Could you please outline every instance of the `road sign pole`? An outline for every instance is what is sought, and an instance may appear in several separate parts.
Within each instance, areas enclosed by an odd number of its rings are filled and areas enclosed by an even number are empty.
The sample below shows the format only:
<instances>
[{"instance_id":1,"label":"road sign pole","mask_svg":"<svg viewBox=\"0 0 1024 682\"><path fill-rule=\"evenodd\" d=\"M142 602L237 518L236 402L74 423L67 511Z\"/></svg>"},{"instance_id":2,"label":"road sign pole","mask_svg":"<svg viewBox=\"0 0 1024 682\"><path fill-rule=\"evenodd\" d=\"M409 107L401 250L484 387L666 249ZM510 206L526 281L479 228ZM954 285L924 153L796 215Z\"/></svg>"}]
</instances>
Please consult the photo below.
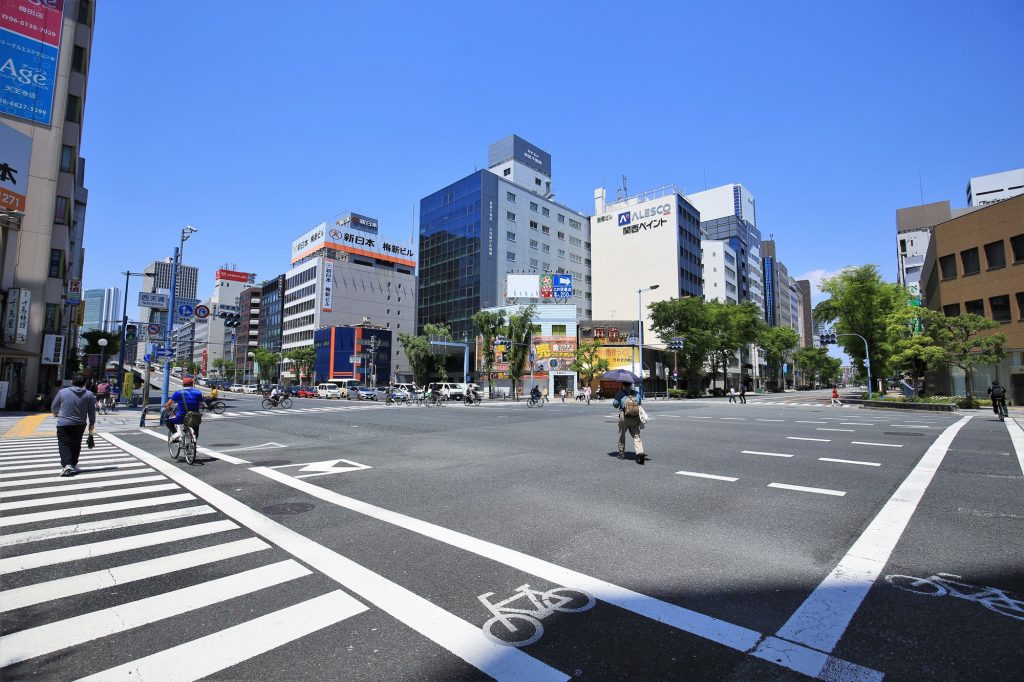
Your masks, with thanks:
<instances>
[{"instance_id":1,"label":"road sign pole","mask_svg":"<svg viewBox=\"0 0 1024 682\"><path fill-rule=\"evenodd\" d=\"M174 317L176 313L176 292L177 274L180 250L180 247L175 247L172 267L170 299L167 313L168 313L165 336L165 348L171 348L171 342L173 337ZM170 358L165 358L163 364L163 373L161 395L161 404L166 404L169 394Z\"/></svg>"}]
</instances>

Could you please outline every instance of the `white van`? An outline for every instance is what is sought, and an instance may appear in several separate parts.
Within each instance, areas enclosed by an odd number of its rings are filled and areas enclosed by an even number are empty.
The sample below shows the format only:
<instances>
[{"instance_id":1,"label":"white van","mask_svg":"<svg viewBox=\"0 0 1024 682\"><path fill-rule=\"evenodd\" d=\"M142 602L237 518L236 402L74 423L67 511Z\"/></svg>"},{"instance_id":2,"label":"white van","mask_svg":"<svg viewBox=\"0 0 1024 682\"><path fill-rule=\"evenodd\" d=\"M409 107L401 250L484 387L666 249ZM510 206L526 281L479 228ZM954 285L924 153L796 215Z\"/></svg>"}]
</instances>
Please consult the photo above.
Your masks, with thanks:
<instances>
[{"instance_id":1,"label":"white van","mask_svg":"<svg viewBox=\"0 0 1024 682\"><path fill-rule=\"evenodd\" d=\"M339 399L343 397L340 387L334 383L322 383L317 385L316 389L318 398L334 398Z\"/></svg>"},{"instance_id":2,"label":"white van","mask_svg":"<svg viewBox=\"0 0 1024 682\"><path fill-rule=\"evenodd\" d=\"M338 386L341 392L341 397L344 398L348 397L348 389L351 387L360 385L360 381L353 379L335 379L329 382L337 386Z\"/></svg>"}]
</instances>

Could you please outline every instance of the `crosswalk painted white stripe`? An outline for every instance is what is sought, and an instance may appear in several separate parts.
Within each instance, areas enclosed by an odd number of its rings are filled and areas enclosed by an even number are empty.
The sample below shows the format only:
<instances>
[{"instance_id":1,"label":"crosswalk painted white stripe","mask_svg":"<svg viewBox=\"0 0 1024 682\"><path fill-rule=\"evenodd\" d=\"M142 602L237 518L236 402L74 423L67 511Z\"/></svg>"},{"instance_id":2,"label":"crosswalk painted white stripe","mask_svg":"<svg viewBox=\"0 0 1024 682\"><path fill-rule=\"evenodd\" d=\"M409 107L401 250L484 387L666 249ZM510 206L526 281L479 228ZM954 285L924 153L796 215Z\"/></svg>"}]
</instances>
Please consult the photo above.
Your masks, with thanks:
<instances>
[{"instance_id":1,"label":"crosswalk painted white stripe","mask_svg":"<svg viewBox=\"0 0 1024 682\"><path fill-rule=\"evenodd\" d=\"M91 474L116 470L123 470L127 469L145 467L144 463L136 461L118 464L113 464L96 467L88 466L85 461L80 461L80 465L81 473L87 473ZM0 474L0 480L11 479L20 479L29 476L37 476L41 473L37 470L26 471ZM52 480L52 475L45 480Z\"/></svg>"},{"instance_id":2,"label":"crosswalk painted white stripe","mask_svg":"<svg viewBox=\"0 0 1024 682\"><path fill-rule=\"evenodd\" d=\"M156 558L134 563L111 567L85 574L75 575L0 592L0 612L11 611L28 606L64 598L192 568L271 548L270 544L254 537L209 547Z\"/></svg>"},{"instance_id":3,"label":"crosswalk painted white stripe","mask_svg":"<svg viewBox=\"0 0 1024 682\"><path fill-rule=\"evenodd\" d=\"M0 574L6 574L72 561L178 541L237 529L239 525L227 520L222 520L141 534L105 541L96 542L0 559Z\"/></svg>"},{"instance_id":4,"label":"crosswalk painted white stripe","mask_svg":"<svg viewBox=\"0 0 1024 682\"><path fill-rule=\"evenodd\" d=\"M119 502L64 508L53 510L14 515L6 514L0 518L0 528L65 518L79 518L86 516L126 510L165 505L194 500L195 496L187 492L178 494L159 496Z\"/></svg>"},{"instance_id":5,"label":"crosswalk painted white stripe","mask_svg":"<svg viewBox=\"0 0 1024 682\"><path fill-rule=\"evenodd\" d=\"M122 470L120 471L96 471L88 474L83 473L82 476L88 480L135 475L143 472L136 470ZM22 479L16 480L0 481L0 488L10 488L24 485L46 483L53 483L54 477L52 475L41 478ZM145 466L140 463L135 466ZM66 487L62 487L61 490L66 490ZM79 481L83 479L76 476Z\"/></svg>"},{"instance_id":6,"label":"crosswalk painted white stripe","mask_svg":"<svg viewBox=\"0 0 1024 682\"><path fill-rule=\"evenodd\" d=\"M17 501L0 503L0 512L5 512L11 510L53 505L114 497L120 497L152 492L156 492L168 490L180 490L178 485L171 483L146 486L139 486L130 488L78 494L56 496L39 499Z\"/></svg>"},{"instance_id":7,"label":"crosswalk painted white stripe","mask_svg":"<svg viewBox=\"0 0 1024 682\"><path fill-rule=\"evenodd\" d=\"M0 667L58 651L211 605L309 575L311 571L291 559L109 608L20 631L0 637Z\"/></svg>"},{"instance_id":8,"label":"crosswalk painted white stripe","mask_svg":"<svg viewBox=\"0 0 1024 682\"><path fill-rule=\"evenodd\" d=\"M215 513L215 510L208 506L201 505L145 514L118 517L99 521L80 523L72 525L46 528L0 536L0 547L9 546L64 537L87 534L179 519Z\"/></svg>"},{"instance_id":9,"label":"crosswalk painted white stripe","mask_svg":"<svg viewBox=\"0 0 1024 682\"><path fill-rule=\"evenodd\" d=\"M92 480L79 483L65 483L60 485L14 490L0 490L0 499L5 499L62 492L120 485L151 482L166 479L161 474L153 474L118 480Z\"/></svg>"},{"instance_id":10,"label":"crosswalk painted white stripe","mask_svg":"<svg viewBox=\"0 0 1024 682\"><path fill-rule=\"evenodd\" d=\"M144 680L157 679L167 682L188 682L205 678L217 672L368 610L367 607L342 591L338 590L306 601L123 665L83 678L79 682L120 682L126 679Z\"/></svg>"},{"instance_id":11,"label":"crosswalk painted white stripe","mask_svg":"<svg viewBox=\"0 0 1024 682\"><path fill-rule=\"evenodd\" d=\"M49 463L12 465L0 465L0 471L9 472L48 469L60 469L60 460L56 459ZM113 463L119 463L134 460L129 456L112 456L107 458L89 460L89 465Z\"/></svg>"}]
</instances>

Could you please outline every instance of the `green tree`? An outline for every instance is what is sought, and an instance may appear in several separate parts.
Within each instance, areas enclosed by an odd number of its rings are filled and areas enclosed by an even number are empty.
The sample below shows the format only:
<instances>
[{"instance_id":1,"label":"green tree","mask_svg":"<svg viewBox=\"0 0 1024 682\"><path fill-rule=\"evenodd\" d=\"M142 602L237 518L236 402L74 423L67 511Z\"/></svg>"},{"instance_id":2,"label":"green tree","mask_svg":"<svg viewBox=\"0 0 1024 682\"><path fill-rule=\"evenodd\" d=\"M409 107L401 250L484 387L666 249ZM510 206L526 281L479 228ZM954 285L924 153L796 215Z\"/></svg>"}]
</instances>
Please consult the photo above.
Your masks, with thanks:
<instances>
[{"instance_id":1,"label":"green tree","mask_svg":"<svg viewBox=\"0 0 1024 682\"><path fill-rule=\"evenodd\" d=\"M668 344L672 337L685 337L684 349L679 354L684 366L687 394L693 398L700 395L705 365L713 347L713 339L709 329L709 321L706 307L702 299L695 297L688 297L655 302L648 306L651 313L652 329L664 343Z\"/></svg>"},{"instance_id":2,"label":"green tree","mask_svg":"<svg viewBox=\"0 0 1024 682\"><path fill-rule=\"evenodd\" d=\"M269 382L276 374L281 355L261 347L257 347L253 351L259 370L259 378L264 382Z\"/></svg>"},{"instance_id":3,"label":"green tree","mask_svg":"<svg viewBox=\"0 0 1024 682\"><path fill-rule=\"evenodd\" d=\"M85 340L85 346L83 350L86 355L96 355L99 363L99 356L102 355L102 364L107 366L112 358L116 361L120 348L120 334L94 329L80 333L81 338ZM100 346L99 341L104 338L108 344L104 347ZM104 367L97 366L97 374L103 372Z\"/></svg>"},{"instance_id":4,"label":"green tree","mask_svg":"<svg viewBox=\"0 0 1024 682\"><path fill-rule=\"evenodd\" d=\"M767 374L770 382L784 388L784 382L781 376L781 371L790 354L797 346L799 342L799 334L790 327L781 327L763 326L758 333L756 343L764 353L767 369Z\"/></svg>"},{"instance_id":5,"label":"green tree","mask_svg":"<svg viewBox=\"0 0 1024 682\"><path fill-rule=\"evenodd\" d=\"M713 388L717 372L721 369L724 381L729 365L735 362L742 347L755 341L759 330L763 325L760 311L756 305L750 302L739 304L712 301L704 303L707 326L705 330L708 348L707 363L711 372Z\"/></svg>"},{"instance_id":6,"label":"green tree","mask_svg":"<svg viewBox=\"0 0 1024 682\"><path fill-rule=\"evenodd\" d=\"M888 326L889 317L896 311L905 307L909 299L908 291L900 285L883 281L876 264L846 268L834 277L824 279L819 287L831 297L814 307L813 318L820 323L835 323L835 331L840 334L857 334L865 339L869 348L872 373L875 378L883 378L891 373L890 361L894 352ZM839 336L839 343L854 362L860 375L866 372L865 344L855 336ZM883 379L880 390L884 391L885 383Z\"/></svg>"},{"instance_id":7,"label":"green tree","mask_svg":"<svg viewBox=\"0 0 1024 682\"><path fill-rule=\"evenodd\" d=\"M431 361L433 370L437 372L440 382L447 382L449 378L446 365L447 355L447 347L430 346L431 351ZM439 323L428 323L423 325L423 330L428 342L432 339L442 341L452 341L450 328L447 324Z\"/></svg>"},{"instance_id":8,"label":"green tree","mask_svg":"<svg viewBox=\"0 0 1024 682\"><path fill-rule=\"evenodd\" d=\"M804 383L814 387L817 380L824 384L834 384L841 370L841 361L829 355L826 347L809 347L796 350L792 355L795 364L802 370Z\"/></svg>"},{"instance_id":9,"label":"green tree","mask_svg":"<svg viewBox=\"0 0 1024 682\"><path fill-rule=\"evenodd\" d=\"M481 353L482 365L481 370L487 377L489 393L493 394L494 386L493 371L496 358L495 340L506 323L506 311L503 309L495 312L480 310L473 315L472 322L482 338Z\"/></svg>"},{"instance_id":10,"label":"green tree","mask_svg":"<svg viewBox=\"0 0 1024 682\"><path fill-rule=\"evenodd\" d=\"M291 361L295 369L300 385L304 383L303 379L311 375L313 366L316 358L316 349L312 346L305 346L288 350L287 356Z\"/></svg>"},{"instance_id":11,"label":"green tree","mask_svg":"<svg viewBox=\"0 0 1024 682\"><path fill-rule=\"evenodd\" d=\"M236 369L234 362L226 357L216 357L212 364L213 368L223 377L228 377L230 372L231 379L235 379Z\"/></svg>"},{"instance_id":12,"label":"green tree","mask_svg":"<svg viewBox=\"0 0 1024 682\"><path fill-rule=\"evenodd\" d=\"M431 369L433 365L433 359L432 348L429 344L428 337L405 333L399 333L399 339L404 351L416 384L422 387L428 384Z\"/></svg>"},{"instance_id":13,"label":"green tree","mask_svg":"<svg viewBox=\"0 0 1024 682\"><path fill-rule=\"evenodd\" d=\"M893 346L893 353L890 361L893 372L909 373L914 379L914 385L917 386L927 371L942 366L944 362L945 352L931 332L934 325L925 326L925 320L932 312L917 306L907 305L894 311L886 321L890 340Z\"/></svg>"},{"instance_id":14,"label":"green tree","mask_svg":"<svg viewBox=\"0 0 1024 682\"><path fill-rule=\"evenodd\" d=\"M530 305L515 313L509 315L507 329L509 342L507 346L508 372L511 384L512 394L516 396L516 386L521 383L532 350L531 343L533 331L533 319L536 314L536 306Z\"/></svg>"},{"instance_id":15,"label":"green tree","mask_svg":"<svg viewBox=\"0 0 1024 682\"><path fill-rule=\"evenodd\" d=\"M570 367L573 371L577 372L585 386L590 386L593 382L594 378L609 370L609 363L606 359L599 357L599 351L601 344L593 342L581 345L577 347L574 360Z\"/></svg>"}]
</instances>

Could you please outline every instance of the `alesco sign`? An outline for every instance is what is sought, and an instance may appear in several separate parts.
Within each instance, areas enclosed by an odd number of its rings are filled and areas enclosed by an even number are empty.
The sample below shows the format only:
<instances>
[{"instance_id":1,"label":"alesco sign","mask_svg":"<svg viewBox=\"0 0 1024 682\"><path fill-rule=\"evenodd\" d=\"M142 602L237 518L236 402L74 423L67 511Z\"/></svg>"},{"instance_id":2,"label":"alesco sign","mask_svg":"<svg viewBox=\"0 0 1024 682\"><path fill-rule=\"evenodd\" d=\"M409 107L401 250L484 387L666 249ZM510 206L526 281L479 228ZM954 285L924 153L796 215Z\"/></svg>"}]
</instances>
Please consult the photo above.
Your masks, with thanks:
<instances>
[{"instance_id":1,"label":"alesco sign","mask_svg":"<svg viewBox=\"0 0 1024 682\"><path fill-rule=\"evenodd\" d=\"M642 220L658 216L668 216L672 214L672 204L668 203L658 206L636 211L626 211L618 213L618 226L624 226Z\"/></svg>"}]
</instances>

